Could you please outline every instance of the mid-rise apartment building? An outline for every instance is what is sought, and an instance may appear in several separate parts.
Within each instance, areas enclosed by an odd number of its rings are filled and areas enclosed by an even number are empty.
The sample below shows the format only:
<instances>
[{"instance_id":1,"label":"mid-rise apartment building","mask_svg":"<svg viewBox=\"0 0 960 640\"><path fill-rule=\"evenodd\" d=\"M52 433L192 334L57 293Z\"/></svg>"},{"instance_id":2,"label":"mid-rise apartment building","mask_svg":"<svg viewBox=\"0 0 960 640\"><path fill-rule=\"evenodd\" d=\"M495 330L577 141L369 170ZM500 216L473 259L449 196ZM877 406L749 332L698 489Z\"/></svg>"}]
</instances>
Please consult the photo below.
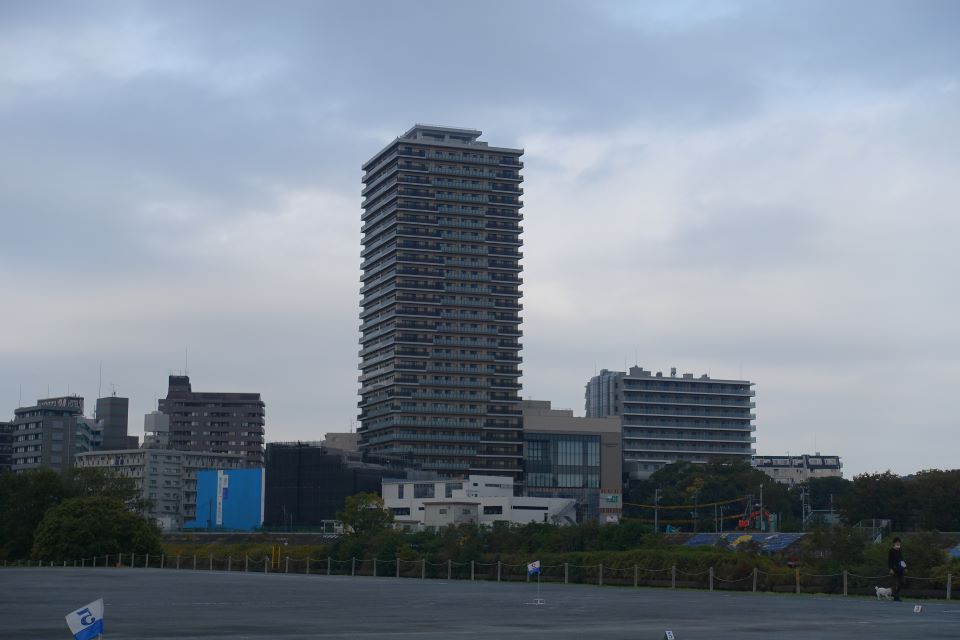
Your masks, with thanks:
<instances>
[{"instance_id":1,"label":"mid-rise apartment building","mask_svg":"<svg viewBox=\"0 0 960 640\"><path fill-rule=\"evenodd\" d=\"M128 435L129 398L113 396L97 398L95 415L100 433L100 449L107 450L116 450L136 448L140 445L137 437Z\"/></svg>"},{"instance_id":2,"label":"mid-rise apartment building","mask_svg":"<svg viewBox=\"0 0 960 640\"><path fill-rule=\"evenodd\" d=\"M706 375L697 376L687 373L677 376L675 368L667 377L660 372L655 374L640 367L632 367L627 373L603 370L586 384L586 416L591 417L619 416L622 424L624 468L634 478L645 478L664 465L679 461L702 463L714 460L741 460L749 463L754 453L754 383L744 380L713 379Z\"/></svg>"},{"instance_id":3,"label":"mid-rise apartment building","mask_svg":"<svg viewBox=\"0 0 960 640\"><path fill-rule=\"evenodd\" d=\"M169 432L169 447L173 450L207 452L242 456L250 466L262 467L264 458L263 446L264 442L265 406L259 393L195 392L192 387L188 376L170 376L167 396L158 402L158 411L170 417Z\"/></svg>"},{"instance_id":4,"label":"mid-rise apartment building","mask_svg":"<svg viewBox=\"0 0 960 640\"><path fill-rule=\"evenodd\" d=\"M100 468L113 470L120 475L133 479L143 498L149 501L151 507L148 514L163 530L179 530L187 522L195 519L197 511L197 473L202 470L237 469L246 467L248 463L246 456L203 452L151 449L130 449L132 450L99 451L77 454L75 465L79 468Z\"/></svg>"},{"instance_id":5,"label":"mid-rise apartment building","mask_svg":"<svg viewBox=\"0 0 960 640\"><path fill-rule=\"evenodd\" d=\"M416 125L364 163L361 313L360 422L361 449L376 456L409 461L410 465L451 478L472 474L501 475L521 481L523 436L520 403L521 218L521 149L489 146L478 130Z\"/></svg>"},{"instance_id":6,"label":"mid-rise apartment building","mask_svg":"<svg viewBox=\"0 0 960 640\"><path fill-rule=\"evenodd\" d=\"M99 446L99 433L94 422L83 417L84 399L75 395L37 400L35 405L15 409L15 417L11 425L11 470L17 472L43 467L63 472L72 466L74 454L92 450Z\"/></svg>"}]
</instances>

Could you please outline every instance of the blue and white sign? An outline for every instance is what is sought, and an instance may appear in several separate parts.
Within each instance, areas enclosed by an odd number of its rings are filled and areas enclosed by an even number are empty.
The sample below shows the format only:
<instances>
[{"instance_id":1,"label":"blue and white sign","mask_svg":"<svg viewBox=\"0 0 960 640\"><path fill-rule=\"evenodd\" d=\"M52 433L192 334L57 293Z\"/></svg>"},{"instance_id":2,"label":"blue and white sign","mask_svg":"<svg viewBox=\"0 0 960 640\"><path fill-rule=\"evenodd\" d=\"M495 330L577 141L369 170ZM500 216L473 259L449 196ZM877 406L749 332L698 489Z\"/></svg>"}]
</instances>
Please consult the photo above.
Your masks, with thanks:
<instances>
[{"instance_id":1,"label":"blue and white sign","mask_svg":"<svg viewBox=\"0 0 960 640\"><path fill-rule=\"evenodd\" d=\"M539 574L541 570L541 564L539 560L532 562L527 565L528 571L528 575Z\"/></svg>"},{"instance_id":2,"label":"blue and white sign","mask_svg":"<svg viewBox=\"0 0 960 640\"><path fill-rule=\"evenodd\" d=\"M103 622L103 599L101 598L71 613L66 616L66 621L70 630L74 635L75 640L90 640L102 636L104 627Z\"/></svg>"}]
</instances>

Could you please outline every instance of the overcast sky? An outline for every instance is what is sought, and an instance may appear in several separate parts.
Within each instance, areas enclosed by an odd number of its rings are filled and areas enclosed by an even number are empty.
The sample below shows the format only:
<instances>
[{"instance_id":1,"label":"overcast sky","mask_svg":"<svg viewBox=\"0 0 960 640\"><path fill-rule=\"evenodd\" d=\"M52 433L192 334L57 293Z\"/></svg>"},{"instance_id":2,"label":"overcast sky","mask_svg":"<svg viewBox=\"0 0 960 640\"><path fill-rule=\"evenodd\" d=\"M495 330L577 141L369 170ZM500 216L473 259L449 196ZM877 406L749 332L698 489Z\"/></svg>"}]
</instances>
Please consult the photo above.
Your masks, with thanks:
<instances>
[{"instance_id":1,"label":"overcast sky","mask_svg":"<svg viewBox=\"0 0 960 640\"><path fill-rule=\"evenodd\" d=\"M490 144L525 148L523 394L583 413L583 386L597 370L634 366L755 381L758 454L821 452L843 456L846 474L956 467L960 458L957 400L960 395L960 216L960 2L936 1L496 2L43 2L2 0L0 9L0 418L42 396L78 393L92 410L102 361L102 392L131 397L131 432L142 436L142 418L166 392L166 375L188 368L195 390L261 392L267 407L267 440L319 439L328 431L348 431L357 414L361 163L416 122L482 129Z\"/></svg>"}]
</instances>

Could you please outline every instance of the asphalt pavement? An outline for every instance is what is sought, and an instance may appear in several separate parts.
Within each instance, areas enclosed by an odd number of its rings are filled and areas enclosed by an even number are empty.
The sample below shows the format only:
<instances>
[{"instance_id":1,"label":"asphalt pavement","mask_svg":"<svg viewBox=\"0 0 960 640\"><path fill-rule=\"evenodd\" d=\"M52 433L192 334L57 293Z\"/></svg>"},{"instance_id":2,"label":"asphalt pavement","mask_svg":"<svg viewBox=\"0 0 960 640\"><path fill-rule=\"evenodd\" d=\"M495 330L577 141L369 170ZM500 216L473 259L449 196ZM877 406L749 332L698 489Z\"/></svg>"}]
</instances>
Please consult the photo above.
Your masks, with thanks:
<instances>
[{"instance_id":1,"label":"asphalt pavement","mask_svg":"<svg viewBox=\"0 0 960 640\"><path fill-rule=\"evenodd\" d=\"M585 638L662 639L670 629L677 640L712 638L790 638L895 640L900 638L953 639L960 637L960 603L941 601L905 601L900 603L852 597L698 591L544 584L539 595L545 604L534 604L538 594L536 583L504 583L336 576L116 568L0 568L0 603L4 612L0 638L70 639L64 615L102 596L105 601L105 640L196 639L223 638L242 640L329 638L428 639L453 638ZM916 604L924 606L921 613L913 612Z\"/></svg>"}]
</instances>

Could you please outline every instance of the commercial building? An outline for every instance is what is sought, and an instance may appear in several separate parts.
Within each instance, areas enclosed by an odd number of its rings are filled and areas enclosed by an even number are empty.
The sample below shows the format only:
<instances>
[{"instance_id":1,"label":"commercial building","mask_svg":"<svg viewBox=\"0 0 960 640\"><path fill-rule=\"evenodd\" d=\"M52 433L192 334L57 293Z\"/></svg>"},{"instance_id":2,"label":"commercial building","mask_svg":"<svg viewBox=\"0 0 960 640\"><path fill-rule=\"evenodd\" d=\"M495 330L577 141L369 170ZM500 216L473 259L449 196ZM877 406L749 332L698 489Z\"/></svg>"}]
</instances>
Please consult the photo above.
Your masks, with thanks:
<instances>
[{"instance_id":1,"label":"commercial building","mask_svg":"<svg viewBox=\"0 0 960 640\"><path fill-rule=\"evenodd\" d=\"M596 418L575 417L571 410L552 409L550 401L523 400L523 412L525 448L526 496L573 498L577 501L577 522L617 523L622 515L622 437L620 419L616 417Z\"/></svg>"},{"instance_id":2,"label":"commercial building","mask_svg":"<svg viewBox=\"0 0 960 640\"><path fill-rule=\"evenodd\" d=\"M706 375L695 377L687 372L678 377L674 368L668 377L659 372L655 374L640 367L631 367L628 373L603 370L586 384L586 416L591 417L617 416L622 420L624 469L631 477L644 479L666 464L679 461L703 463L713 460L740 460L748 463L755 452L753 448L755 424L753 383L745 380L713 379Z\"/></svg>"},{"instance_id":3,"label":"commercial building","mask_svg":"<svg viewBox=\"0 0 960 640\"><path fill-rule=\"evenodd\" d=\"M195 519L185 523L185 529L194 529L242 531L251 531L261 528L264 518L264 469L248 469L201 470L197 472L196 485L197 491Z\"/></svg>"},{"instance_id":4,"label":"commercial building","mask_svg":"<svg viewBox=\"0 0 960 640\"><path fill-rule=\"evenodd\" d=\"M246 458L238 455L155 449L132 449L113 451L100 451L76 454L76 464L77 468L96 468L111 469L123 476L134 479L142 497L151 503L150 515L163 530L180 530L188 520L196 520L197 504L197 473L203 470L244 468L247 464Z\"/></svg>"},{"instance_id":5,"label":"commercial building","mask_svg":"<svg viewBox=\"0 0 960 640\"><path fill-rule=\"evenodd\" d=\"M83 418L84 399L76 396L65 396L38 400L34 406L17 408L12 426L11 470L17 472L43 467L63 472L72 466L75 453L92 450L99 444L95 424Z\"/></svg>"},{"instance_id":6,"label":"commercial building","mask_svg":"<svg viewBox=\"0 0 960 640\"><path fill-rule=\"evenodd\" d=\"M113 396L98 398L96 402L95 418L100 432L100 449L109 450L118 450L136 448L140 445L137 437L128 435L129 398Z\"/></svg>"},{"instance_id":7,"label":"commercial building","mask_svg":"<svg viewBox=\"0 0 960 640\"><path fill-rule=\"evenodd\" d=\"M170 376L167 397L158 401L158 410L170 417L169 434L169 447L176 450L209 452L243 456L250 467L263 467L265 406L259 393L194 392L188 376Z\"/></svg>"},{"instance_id":8,"label":"commercial building","mask_svg":"<svg viewBox=\"0 0 960 640\"><path fill-rule=\"evenodd\" d=\"M778 482L791 486L805 483L813 478L836 477L842 477L842 462L838 456L823 456L818 452L813 455L806 454L791 456L755 456L750 464Z\"/></svg>"},{"instance_id":9,"label":"commercial building","mask_svg":"<svg viewBox=\"0 0 960 640\"><path fill-rule=\"evenodd\" d=\"M11 471L12 459L13 429L12 423L8 422L0 421L0 473Z\"/></svg>"},{"instance_id":10,"label":"commercial building","mask_svg":"<svg viewBox=\"0 0 960 640\"><path fill-rule=\"evenodd\" d=\"M318 443L304 442L276 442L266 444L266 482L265 525L273 527L318 527L336 518L336 513L343 508L345 498L360 492L379 493L382 476L393 472L381 466L362 462L359 454L326 447Z\"/></svg>"},{"instance_id":11,"label":"commercial building","mask_svg":"<svg viewBox=\"0 0 960 640\"><path fill-rule=\"evenodd\" d=\"M520 400L521 220L521 149L488 146L478 130L416 125L364 163L361 313L360 422L361 448L379 457L388 456L452 479L474 473L522 478L522 430Z\"/></svg>"},{"instance_id":12,"label":"commercial building","mask_svg":"<svg viewBox=\"0 0 960 640\"><path fill-rule=\"evenodd\" d=\"M461 480L432 480L384 479L382 489L385 507L391 510L397 526L410 530L439 529L449 525L469 524L491 526L498 522L517 524L540 522L564 525L576 524L576 499L516 496L514 481L509 477L471 475Z\"/></svg>"}]
</instances>

